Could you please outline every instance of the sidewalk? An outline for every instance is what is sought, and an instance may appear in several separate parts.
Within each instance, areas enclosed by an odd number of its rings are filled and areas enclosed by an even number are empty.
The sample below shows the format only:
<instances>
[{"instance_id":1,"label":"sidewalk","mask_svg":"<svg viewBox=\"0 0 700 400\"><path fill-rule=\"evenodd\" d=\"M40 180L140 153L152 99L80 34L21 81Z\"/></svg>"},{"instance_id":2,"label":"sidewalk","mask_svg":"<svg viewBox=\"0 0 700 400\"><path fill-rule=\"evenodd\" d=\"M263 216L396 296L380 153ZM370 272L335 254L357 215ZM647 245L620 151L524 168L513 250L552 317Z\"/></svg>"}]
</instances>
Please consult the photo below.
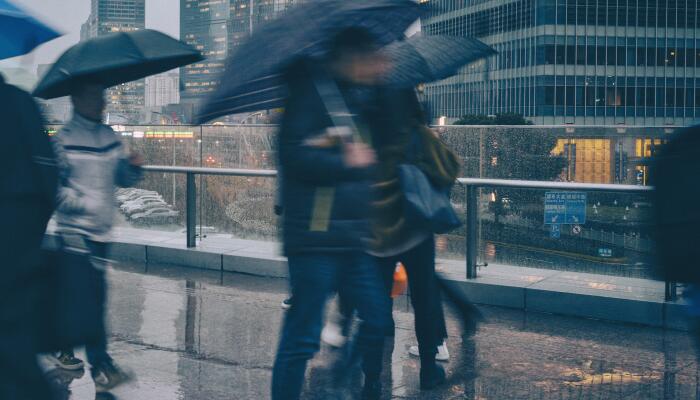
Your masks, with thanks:
<instances>
[{"instance_id":1,"label":"sidewalk","mask_svg":"<svg viewBox=\"0 0 700 400\"><path fill-rule=\"evenodd\" d=\"M657 327L685 330L684 303L682 299L675 303L664 302L664 283L642 279L499 265L490 265L480 270L477 279L467 281L464 261L438 260L438 269L451 279L460 283L465 289L472 301L479 304L500 306L531 311L640 324ZM267 277L287 277L286 259L280 255L280 243L233 238L231 234L209 234L202 240L198 240L196 249L186 249L185 233L180 231L171 232L121 227L115 229L112 257L118 260L176 265L225 272L235 272Z\"/></svg>"},{"instance_id":2,"label":"sidewalk","mask_svg":"<svg viewBox=\"0 0 700 400\"><path fill-rule=\"evenodd\" d=\"M408 354L408 348L416 343L413 327L413 315L402 300L393 308L397 334L387 340L383 379L385 399L464 400L576 400L625 399L633 400L694 399L698 390L697 367L690 337L684 333L637 326L527 312L497 307L480 306L486 318L473 338L462 339L458 324L447 312L451 362L443 364L448 372L448 383L436 390L421 393L418 387L419 362ZM136 374L136 380L113 391L114 397L123 400L268 400L271 372L283 311L279 304L287 295L286 280L189 268L122 262L108 273L110 296L108 317L111 329L111 353L118 363ZM304 400L323 400L318 391L329 383L329 368L335 355L325 346L310 364ZM63 376L75 400L96 399L90 373Z\"/></svg>"}]
</instances>

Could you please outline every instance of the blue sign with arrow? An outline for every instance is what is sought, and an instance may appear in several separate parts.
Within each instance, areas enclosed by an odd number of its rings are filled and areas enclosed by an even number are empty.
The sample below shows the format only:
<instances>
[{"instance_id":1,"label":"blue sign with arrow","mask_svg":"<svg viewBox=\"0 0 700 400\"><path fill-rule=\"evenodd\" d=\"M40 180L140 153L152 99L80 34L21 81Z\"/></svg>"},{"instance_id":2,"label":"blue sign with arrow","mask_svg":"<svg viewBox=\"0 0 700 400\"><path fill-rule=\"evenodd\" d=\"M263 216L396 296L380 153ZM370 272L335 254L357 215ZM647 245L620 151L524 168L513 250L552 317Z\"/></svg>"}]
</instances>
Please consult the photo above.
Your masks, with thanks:
<instances>
[{"instance_id":1,"label":"blue sign with arrow","mask_svg":"<svg viewBox=\"0 0 700 400\"><path fill-rule=\"evenodd\" d=\"M586 214L587 194L580 192L570 192L559 191L555 192L545 192L544 217L544 223L548 225L563 224L572 225L580 225L586 223Z\"/></svg>"}]
</instances>

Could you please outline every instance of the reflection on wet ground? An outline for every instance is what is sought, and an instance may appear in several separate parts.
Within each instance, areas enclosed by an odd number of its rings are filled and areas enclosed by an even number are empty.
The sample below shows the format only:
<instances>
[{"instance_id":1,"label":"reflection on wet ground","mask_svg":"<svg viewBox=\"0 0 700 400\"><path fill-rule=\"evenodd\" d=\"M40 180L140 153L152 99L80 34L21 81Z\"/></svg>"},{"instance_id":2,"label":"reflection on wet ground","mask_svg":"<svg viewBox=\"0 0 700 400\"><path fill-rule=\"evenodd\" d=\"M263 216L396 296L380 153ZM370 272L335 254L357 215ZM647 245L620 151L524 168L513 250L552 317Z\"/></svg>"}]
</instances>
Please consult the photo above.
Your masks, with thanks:
<instances>
[{"instance_id":1,"label":"reflection on wet ground","mask_svg":"<svg viewBox=\"0 0 700 400\"><path fill-rule=\"evenodd\" d=\"M385 398L408 399L469 399L473 400L534 399L700 399L697 366L690 339L686 333L487 307L481 308L488 319L473 338L463 340L454 319L449 321L451 361L446 366L450 382L439 390L420 392L418 388L418 360L408 355L408 347L416 343L412 329L413 317L403 299L395 304L396 336L387 340L385 375ZM110 273L110 302L109 317L112 333L111 351L115 359L138 376L133 382L114 391L113 397L101 395L98 399L266 399L282 313L280 302L286 297L287 283L283 280L165 267L121 266ZM319 388L328 381L327 368L333 357L332 350L324 349L312 363L307 380L306 399L321 399ZM72 375L55 371L53 377L69 385L74 400L95 399L95 392L89 373Z\"/></svg>"}]
</instances>

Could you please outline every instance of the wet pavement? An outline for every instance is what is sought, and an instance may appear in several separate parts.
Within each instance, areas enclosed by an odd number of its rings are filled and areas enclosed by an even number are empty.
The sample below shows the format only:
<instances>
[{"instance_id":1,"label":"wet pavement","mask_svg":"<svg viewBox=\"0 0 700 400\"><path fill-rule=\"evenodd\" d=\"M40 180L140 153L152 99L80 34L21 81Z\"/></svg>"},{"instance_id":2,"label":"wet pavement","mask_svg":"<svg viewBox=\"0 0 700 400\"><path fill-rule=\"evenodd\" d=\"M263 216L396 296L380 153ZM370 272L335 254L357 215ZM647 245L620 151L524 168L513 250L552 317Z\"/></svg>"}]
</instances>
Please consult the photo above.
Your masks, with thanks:
<instances>
[{"instance_id":1,"label":"wet pavement","mask_svg":"<svg viewBox=\"0 0 700 400\"><path fill-rule=\"evenodd\" d=\"M395 303L396 337L387 339L384 380L385 399L462 399L481 400L526 399L700 399L698 370L690 338L682 332L525 312L493 307L481 307L488 320L472 339L462 339L457 322L448 320L450 362L445 364L450 380L439 390L421 392L418 388L418 360L408 355L408 347L416 343L412 329L413 317L404 298ZM109 273L110 297L109 319L112 333L110 351L117 362L135 374L136 380L115 390L112 397L97 397L103 399L268 399L272 364L283 311L279 305L286 296L286 280L172 267L120 265ZM335 354L325 347L311 364L307 380L305 399L320 399L319 390L328 380L328 367ZM53 371L52 376L63 379L72 392L72 400L95 400L95 390L88 373L72 375Z\"/></svg>"}]
</instances>

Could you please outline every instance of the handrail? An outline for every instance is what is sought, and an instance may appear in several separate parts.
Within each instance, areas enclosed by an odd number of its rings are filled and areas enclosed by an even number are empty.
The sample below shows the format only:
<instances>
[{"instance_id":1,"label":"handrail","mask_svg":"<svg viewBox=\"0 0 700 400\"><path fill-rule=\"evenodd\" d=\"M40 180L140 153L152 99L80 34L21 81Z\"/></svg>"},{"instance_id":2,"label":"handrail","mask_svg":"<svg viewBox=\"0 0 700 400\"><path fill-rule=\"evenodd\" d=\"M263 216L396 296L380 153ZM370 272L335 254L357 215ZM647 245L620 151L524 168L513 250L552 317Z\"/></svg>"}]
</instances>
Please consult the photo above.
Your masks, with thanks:
<instances>
[{"instance_id":1,"label":"handrail","mask_svg":"<svg viewBox=\"0 0 700 400\"><path fill-rule=\"evenodd\" d=\"M458 182L463 185L468 186L506 188L535 189L576 190L598 191L611 192L638 192L640 193L653 191L653 187L649 186L626 185L616 184L595 184L585 183L563 182L536 181L522 180L487 179L480 178L459 178Z\"/></svg>"},{"instance_id":2,"label":"handrail","mask_svg":"<svg viewBox=\"0 0 700 400\"><path fill-rule=\"evenodd\" d=\"M519 180L490 179L486 178L458 178L457 182L462 185L467 186L485 187L531 189L576 190L603 191L608 192L637 192L641 193L653 191L653 187L649 186L580 183ZM198 167L172 166L154 166L143 166L146 171L155 172L203 175L231 176L244 177L273 177L277 176L277 170Z\"/></svg>"},{"instance_id":3,"label":"handrail","mask_svg":"<svg viewBox=\"0 0 700 400\"><path fill-rule=\"evenodd\" d=\"M251 169L216 168L206 167L194 167L172 166L144 166L143 169L150 172L176 173L181 174L208 175L247 177L274 177L277 175L277 171L273 170Z\"/></svg>"},{"instance_id":4,"label":"handrail","mask_svg":"<svg viewBox=\"0 0 700 400\"><path fill-rule=\"evenodd\" d=\"M465 187L467 191L466 208L466 253L467 279L476 279L477 259L477 216L478 188L484 188L543 189L569 191L589 191L639 193L650 193L655 189L650 186L620 185L614 184L599 184L560 182L471 178L458 178L457 183ZM229 176L236 177L277 177L277 170L194 167L173 166L143 166L145 171L179 174L187 174L187 247L196 247L196 190L195 175ZM675 283L666 282L666 300L676 300L676 292Z\"/></svg>"}]
</instances>

